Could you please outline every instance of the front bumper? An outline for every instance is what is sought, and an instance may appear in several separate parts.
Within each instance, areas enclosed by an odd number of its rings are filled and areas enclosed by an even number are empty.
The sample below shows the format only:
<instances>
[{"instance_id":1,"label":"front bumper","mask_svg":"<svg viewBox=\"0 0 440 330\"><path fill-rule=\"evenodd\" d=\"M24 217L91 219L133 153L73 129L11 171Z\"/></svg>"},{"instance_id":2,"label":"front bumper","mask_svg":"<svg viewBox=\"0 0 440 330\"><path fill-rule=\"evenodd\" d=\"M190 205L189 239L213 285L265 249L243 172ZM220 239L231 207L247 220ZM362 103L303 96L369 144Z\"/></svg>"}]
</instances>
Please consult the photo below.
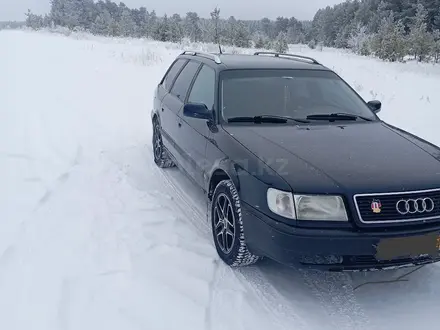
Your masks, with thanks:
<instances>
[{"instance_id":1,"label":"front bumper","mask_svg":"<svg viewBox=\"0 0 440 330\"><path fill-rule=\"evenodd\" d=\"M332 229L314 229L293 227L276 221L243 202L242 211L244 230L247 244L250 251L257 255L264 256L286 265L313 268L319 268L331 271L367 271L415 266L440 261L439 242L440 226L431 229L381 232L357 232L348 230ZM398 239L403 238L410 241L405 241L386 247L390 251L397 257L383 259L384 242L389 243L389 239ZM405 251L410 250L416 252L405 255L395 251L396 247ZM421 246L405 246L406 243ZM427 241L429 246L426 251Z\"/></svg>"}]
</instances>

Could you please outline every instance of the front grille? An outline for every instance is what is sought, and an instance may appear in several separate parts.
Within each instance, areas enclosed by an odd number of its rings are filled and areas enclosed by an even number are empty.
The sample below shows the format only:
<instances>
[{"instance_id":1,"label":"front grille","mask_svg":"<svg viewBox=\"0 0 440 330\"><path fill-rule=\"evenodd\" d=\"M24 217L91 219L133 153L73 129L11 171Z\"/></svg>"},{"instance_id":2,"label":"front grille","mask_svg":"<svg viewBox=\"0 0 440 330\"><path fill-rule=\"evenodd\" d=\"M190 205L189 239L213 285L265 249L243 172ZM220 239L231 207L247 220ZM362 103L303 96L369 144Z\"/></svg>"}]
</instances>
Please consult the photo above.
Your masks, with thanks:
<instances>
[{"instance_id":1,"label":"front grille","mask_svg":"<svg viewBox=\"0 0 440 330\"><path fill-rule=\"evenodd\" d=\"M420 221L440 218L440 189L435 190L399 193L375 194L368 194L356 195L354 199L360 220L364 223L382 223L405 222ZM397 204L400 201L399 207L400 211L407 214L398 213Z\"/></svg>"}]
</instances>

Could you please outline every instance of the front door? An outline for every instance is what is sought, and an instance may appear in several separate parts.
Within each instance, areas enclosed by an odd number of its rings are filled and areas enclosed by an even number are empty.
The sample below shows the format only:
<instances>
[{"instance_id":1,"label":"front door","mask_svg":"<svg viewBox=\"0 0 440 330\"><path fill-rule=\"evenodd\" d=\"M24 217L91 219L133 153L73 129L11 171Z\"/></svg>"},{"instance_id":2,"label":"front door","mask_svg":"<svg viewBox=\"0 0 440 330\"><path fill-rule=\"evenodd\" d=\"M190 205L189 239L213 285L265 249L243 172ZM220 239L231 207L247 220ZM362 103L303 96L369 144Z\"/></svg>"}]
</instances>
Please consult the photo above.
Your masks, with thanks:
<instances>
[{"instance_id":1,"label":"front door","mask_svg":"<svg viewBox=\"0 0 440 330\"><path fill-rule=\"evenodd\" d=\"M182 138L181 126L182 126L177 113L181 112L191 84L201 64L200 62L191 59L184 67L177 77L173 85L169 94L165 98L163 103L168 108L172 109L176 114L173 119L169 124L169 138L174 157L181 168L190 174L192 174L191 162L189 162L188 157L184 150L183 146L184 142Z\"/></svg>"},{"instance_id":2,"label":"front door","mask_svg":"<svg viewBox=\"0 0 440 330\"><path fill-rule=\"evenodd\" d=\"M178 114L178 119L181 125L178 134L180 143L184 153L190 163L191 175L195 181L201 188L205 188L204 181L204 174L208 166L206 156L206 147L210 136L209 121L207 120L183 116L183 107ZM207 65L203 64L192 86L186 101L186 103L200 103L205 104L208 109L212 111L214 107L215 87L215 78L216 74L214 70Z\"/></svg>"}]
</instances>

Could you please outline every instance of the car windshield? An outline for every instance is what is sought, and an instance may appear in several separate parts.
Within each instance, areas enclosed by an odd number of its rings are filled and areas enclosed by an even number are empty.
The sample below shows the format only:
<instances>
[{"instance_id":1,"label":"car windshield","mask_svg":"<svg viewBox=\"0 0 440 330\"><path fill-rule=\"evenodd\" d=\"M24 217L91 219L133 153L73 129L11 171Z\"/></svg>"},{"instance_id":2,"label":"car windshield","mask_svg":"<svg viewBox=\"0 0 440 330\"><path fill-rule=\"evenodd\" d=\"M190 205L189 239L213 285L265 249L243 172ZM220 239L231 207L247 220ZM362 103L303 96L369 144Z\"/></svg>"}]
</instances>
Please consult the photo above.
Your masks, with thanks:
<instances>
[{"instance_id":1,"label":"car windshield","mask_svg":"<svg viewBox=\"0 0 440 330\"><path fill-rule=\"evenodd\" d=\"M264 115L285 116L293 118L304 119L312 115L328 115L338 113L357 116L373 120L377 119L374 114L365 103L344 81L331 71L317 70L290 70L231 70L222 72L221 79L221 101L222 117L224 121L237 117L251 117Z\"/></svg>"}]
</instances>

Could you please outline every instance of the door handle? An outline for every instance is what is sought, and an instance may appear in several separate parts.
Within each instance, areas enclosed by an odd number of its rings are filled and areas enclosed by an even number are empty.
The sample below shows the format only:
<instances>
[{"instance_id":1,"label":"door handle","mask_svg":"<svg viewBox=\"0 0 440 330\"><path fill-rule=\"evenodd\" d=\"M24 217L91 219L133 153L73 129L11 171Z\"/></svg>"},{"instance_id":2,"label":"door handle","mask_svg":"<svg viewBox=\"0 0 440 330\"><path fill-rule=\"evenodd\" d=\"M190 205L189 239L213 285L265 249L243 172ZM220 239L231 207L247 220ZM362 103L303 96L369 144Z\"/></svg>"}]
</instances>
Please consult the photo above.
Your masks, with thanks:
<instances>
[{"instance_id":1,"label":"door handle","mask_svg":"<svg viewBox=\"0 0 440 330\"><path fill-rule=\"evenodd\" d=\"M161 112L164 112L164 108L160 109L163 111Z\"/></svg>"},{"instance_id":2,"label":"door handle","mask_svg":"<svg viewBox=\"0 0 440 330\"><path fill-rule=\"evenodd\" d=\"M180 122L178 122L178 127L181 127L182 125L182 123Z\"/></svg>"}]
</instances>

